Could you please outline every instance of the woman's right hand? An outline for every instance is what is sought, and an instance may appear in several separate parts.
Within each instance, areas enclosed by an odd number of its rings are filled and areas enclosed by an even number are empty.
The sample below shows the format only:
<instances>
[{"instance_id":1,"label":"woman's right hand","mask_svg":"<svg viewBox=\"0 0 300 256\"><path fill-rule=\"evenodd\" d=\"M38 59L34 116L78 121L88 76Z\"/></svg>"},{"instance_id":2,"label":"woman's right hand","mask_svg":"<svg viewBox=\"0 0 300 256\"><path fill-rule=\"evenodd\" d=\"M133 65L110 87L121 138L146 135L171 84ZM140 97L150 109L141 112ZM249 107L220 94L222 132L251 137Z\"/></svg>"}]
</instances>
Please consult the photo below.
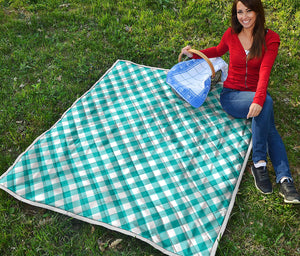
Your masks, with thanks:
<instances>
[{"instance_id":1,"label":"woman's right hand","mask_svg":"<svg viewBox=\"0 0 300 256\"><path fill-rule=\"evenodd\" d=\"M190 58L194 57L193 56L193 54L187 51L191 49L191 46L187 45L186 47L182 48L181 53L189 57Z\"/></svg>"}]
</instances>

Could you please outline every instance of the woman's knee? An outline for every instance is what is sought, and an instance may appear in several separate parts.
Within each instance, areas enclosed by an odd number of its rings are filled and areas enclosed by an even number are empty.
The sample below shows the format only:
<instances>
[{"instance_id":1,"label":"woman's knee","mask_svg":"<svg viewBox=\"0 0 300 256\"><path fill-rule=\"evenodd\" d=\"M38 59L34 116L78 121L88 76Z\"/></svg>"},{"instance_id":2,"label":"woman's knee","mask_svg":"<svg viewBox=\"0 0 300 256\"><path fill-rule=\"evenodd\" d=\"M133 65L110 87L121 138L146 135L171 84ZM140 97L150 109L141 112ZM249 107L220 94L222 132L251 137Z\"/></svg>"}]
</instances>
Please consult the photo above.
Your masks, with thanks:
<instances>
[{"instance_id":1,"label":"woman's knee","mask_svg":"<svg viewBox=\"0 0 300 256\"><path fill-rule=\"evenodd\" d=\"M240 91L224 88L221 94L220 99L221 104L223 108L227 113L236 118L246 118L249 111L249 108L253 100L255 93L253 92L244 91Z\"/></svg>"}]
</instances>

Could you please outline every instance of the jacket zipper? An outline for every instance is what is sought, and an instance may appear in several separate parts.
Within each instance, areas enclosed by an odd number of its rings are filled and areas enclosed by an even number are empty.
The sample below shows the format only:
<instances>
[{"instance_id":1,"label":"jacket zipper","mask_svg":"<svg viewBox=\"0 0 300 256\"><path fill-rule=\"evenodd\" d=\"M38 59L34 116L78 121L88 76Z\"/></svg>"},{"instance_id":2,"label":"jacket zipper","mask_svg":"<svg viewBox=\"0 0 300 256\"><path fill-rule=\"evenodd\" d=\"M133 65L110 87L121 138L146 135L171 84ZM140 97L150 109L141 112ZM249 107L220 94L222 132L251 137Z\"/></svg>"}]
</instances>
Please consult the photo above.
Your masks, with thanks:
<instances>
[{"instance_id":1,"label":"jacket zipper","mask_svg":"<svg viewBox=\"0 0 300 256\"><path fill-rule=\"evenodd\" d=\"M246 58L246 68L245 81L245 86L247 89L247 68L248 70L247 64L248 60Z\"/></svg>"}]
</instances>

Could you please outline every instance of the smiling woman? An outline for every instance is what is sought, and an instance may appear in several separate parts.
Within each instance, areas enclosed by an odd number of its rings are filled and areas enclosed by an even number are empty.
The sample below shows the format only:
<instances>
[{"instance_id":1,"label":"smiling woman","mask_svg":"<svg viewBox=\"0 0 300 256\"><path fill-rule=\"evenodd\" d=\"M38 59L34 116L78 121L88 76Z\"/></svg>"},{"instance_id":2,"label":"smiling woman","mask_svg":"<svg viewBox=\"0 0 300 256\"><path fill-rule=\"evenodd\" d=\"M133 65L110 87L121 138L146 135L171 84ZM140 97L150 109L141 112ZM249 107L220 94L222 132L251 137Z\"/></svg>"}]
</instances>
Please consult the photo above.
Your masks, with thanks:
<instances>
[{"instance_id":1,"label":"smiling woman","mask_svg":"<svg viewBox=\"0 0 300 256\"><path fill-rule=\"evenodd\" d=\"M264 9L261 0L235 0L232 6L231 27L226 30L218 46L210 48L200 51L210 58L219 57L229 51L230 57L228 76L223 86L224 86L220 96L220 100L223 108L227 113L236 118L252 118L252 127L253 153L252 158L254 163L251 169L254 179L255 185L260 192L264 194L271 194L273 191L272 185L267 168L267 158L269 153L276 175L276 182L280 184L280 195L283 196L285 203L289 203L300 204L300 196L295 188L289 166L286 150L282 140L276 129L274 121L273 104L273 100L267 91L271 70L277 56L280 41L279 34L265 28L265 20ZM182 48L182 53L194 58L200 58L198 55L189 53L190 46Z\"/></svg>"}]
</instances>

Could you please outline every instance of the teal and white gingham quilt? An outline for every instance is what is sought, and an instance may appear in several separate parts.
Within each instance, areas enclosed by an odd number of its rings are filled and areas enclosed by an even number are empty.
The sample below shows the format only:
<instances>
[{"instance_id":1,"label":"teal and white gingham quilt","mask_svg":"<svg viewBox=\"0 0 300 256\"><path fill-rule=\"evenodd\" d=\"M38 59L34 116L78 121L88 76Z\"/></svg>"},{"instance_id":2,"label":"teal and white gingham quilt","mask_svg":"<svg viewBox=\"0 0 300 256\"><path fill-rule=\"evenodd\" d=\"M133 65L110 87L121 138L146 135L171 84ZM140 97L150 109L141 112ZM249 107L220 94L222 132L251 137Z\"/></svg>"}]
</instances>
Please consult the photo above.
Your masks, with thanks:
<instances>
[{"instance_id":1,"label":"teal and white gingham quilt","mask_svg":"<svg viewBox=\"0 0 300 256\"><path fill-rule=\"evenodd\" d=\"M251 147L251 137L250 122L243 119L233 119L222 110L219 101L221 82L213 87L205 103L198 109L192 107L174 94L165 81L168 70L139 65L126 61L117 61L95 85L72 105L55 125L35 140L29 147L0 178L0 187L23 202L55 211L94 224L100 225L141 239L168 255L214 255L228 220Z\"/></svg>"}]
</instances>

